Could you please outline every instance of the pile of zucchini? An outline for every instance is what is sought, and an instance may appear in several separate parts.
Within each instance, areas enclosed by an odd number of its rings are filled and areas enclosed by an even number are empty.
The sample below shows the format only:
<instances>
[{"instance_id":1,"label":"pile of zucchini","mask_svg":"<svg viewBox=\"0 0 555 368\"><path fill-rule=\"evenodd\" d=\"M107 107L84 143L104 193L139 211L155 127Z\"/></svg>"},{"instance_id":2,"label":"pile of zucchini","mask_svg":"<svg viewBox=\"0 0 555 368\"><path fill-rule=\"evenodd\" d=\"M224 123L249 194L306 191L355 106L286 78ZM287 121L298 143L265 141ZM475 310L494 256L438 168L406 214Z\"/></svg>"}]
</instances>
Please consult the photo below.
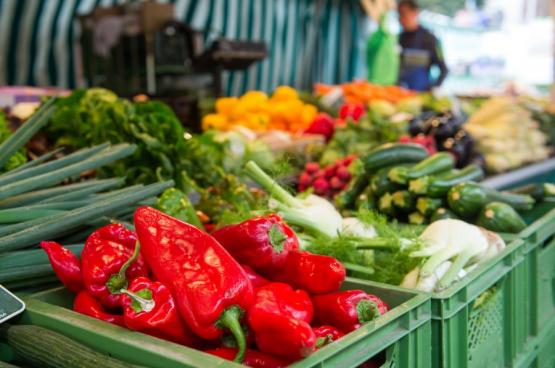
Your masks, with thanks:
<instances>
[{"instance_id":1,"label":"pile of zucchini","mask_svg":"<svg viewBox=\"0 0 555 368\"><path fill-rule=\"evenodd\" d=\"M470 165L460 170L454 168L455 161L450 153L440 152L430 156L423 147L411 144L390 143L380 146L361 159L364 169L351 183L348 189L337 197L336 204L343 209L370 208L403 222L420 225L447 218L459 218L497 232L517 233L527 226L517 211L531 209L535 201L530 195L502 192L487 188L475 183L483 178L483 172L478 166Z\"/></svg>"},{"instance_id":2,"label":"pile of zucchini","mask_svg":"<svg viewBox=\"0 0 555 368\"><path fill-rule=\"evenodd\" d=\"M97 168L133 154L135 146L127 144L110 145L109 143L83 149L55 160L57 151L48 153L17 168L0 174L0 283L11 289L35 287L55 281L54 275L44 252L35 249L41 240L57 240L66 244L82 242L93 229L115 220L124 221L131 216L137 206L141 204L153 204L157 195L173 185L171 181L144 186L140 185L121 189L125 178L113 178L97 180L81 180L81 174ZM25 123L9 138L0 145L0 167L30 139L45 124L55 108L53 100L49 100ZM73 250L80 254L80 246L76 245Z\"/></svg>"}]
</instances>

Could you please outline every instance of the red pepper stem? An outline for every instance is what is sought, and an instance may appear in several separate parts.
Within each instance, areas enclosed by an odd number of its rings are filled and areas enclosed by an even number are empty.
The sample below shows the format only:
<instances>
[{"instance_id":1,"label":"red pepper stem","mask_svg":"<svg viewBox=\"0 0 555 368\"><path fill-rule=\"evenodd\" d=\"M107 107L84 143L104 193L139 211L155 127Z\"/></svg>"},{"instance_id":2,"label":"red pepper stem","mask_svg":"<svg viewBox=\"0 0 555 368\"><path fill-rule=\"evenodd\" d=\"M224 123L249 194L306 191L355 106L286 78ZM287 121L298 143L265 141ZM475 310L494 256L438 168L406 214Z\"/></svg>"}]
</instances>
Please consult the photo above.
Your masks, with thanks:
<instances>
[{"instance_id":1,"label":"red pepper stem","mask_svg":"<svg viewBox=\"0 0 555 368\"><path fill-rule=\"evenodd\" d=\"M364 324L371 321L380 316L379 308L375 302L366 299L362 299L364 300L359 301L356 307L359 323Z\"/></svg>"},{"instance_id":2,"label":"red pepper stem","mask_svg":"<svg viewBox=\"0 0 555 368\"><path fill-rule=\"evenodd\" d=\"M246 351L246 340L245 336L244 331L239 321L242 316L243 312L241 308L237 306L231 306L224 311L221 315L217 323L217 327L228 329L234 337L236 341L238 350L236 355L233 361L241 363L244 359Z\"/></svg>"},{"instance_id":3,"label":"red pepper stem","mask_svg":"<svg viewBox=\"0 0 555 368\"><path fill-rule=\"evenodd\" d=\"M120 290L120 293L124 294L128 296L134 301L139 304L140 308L140 311L148 313L154 309L156 305L155 301L151 299L147 299L140 296L124 288Z\"/></svg>"},{"instance_id":4,"label":"red pepper stem","mask_svg":"<svg viewBox=\"0 0 555 368\"><path fill-rule=\"evenodd\" d=\"M124 263L117 274L113 274L108 281L106 285L112 294L117 294L121 293L123 289L127 288L128 284L126 277L126 270L130 267L132 263L136 261L139 255L140 249L140 243L137 241L135 245L134 251L130 258Z\"/></svg>"}]
</instances>

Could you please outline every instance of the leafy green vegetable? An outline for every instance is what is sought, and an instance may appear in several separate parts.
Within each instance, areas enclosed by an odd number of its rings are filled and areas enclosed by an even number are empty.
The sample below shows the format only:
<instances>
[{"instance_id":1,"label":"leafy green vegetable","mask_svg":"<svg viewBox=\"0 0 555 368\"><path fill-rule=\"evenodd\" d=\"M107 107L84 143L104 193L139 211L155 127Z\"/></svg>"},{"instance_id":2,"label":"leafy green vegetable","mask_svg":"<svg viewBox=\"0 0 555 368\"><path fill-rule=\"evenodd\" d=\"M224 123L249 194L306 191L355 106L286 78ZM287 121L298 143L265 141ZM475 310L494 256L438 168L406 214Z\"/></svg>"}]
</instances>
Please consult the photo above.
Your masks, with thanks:
<instances>
[{"instance_id":1,"label":"leafy green vegetable","mask_svg":"<svg viewBox=\"0 0 555 368\"><path fill-rule=\"evenodd\" d=\"M187 195L178 189L170 188L163 192L157 201L157 206L159 210L173 217L196 226L201 229L204 229L203 225L196 213L194 208Z\"/></svg>"},{"instance_id":2,"label":"leafy green vegetable","mask_svg":"<svg viewBox=\"0 0 555 368\"><path fill-rule=\"evenodd\" d=\"M359 122L354 122L349 120L345 126L337 129L322 155L320 162L323 165L328 165L351 154L359 155L367 152L379 145L388 142L397 142L401 135L406 134L407 126L407 121L397 122L393 122L377 113L370 111L367 115L361 118Z\"/></svg>"}]
</instances>

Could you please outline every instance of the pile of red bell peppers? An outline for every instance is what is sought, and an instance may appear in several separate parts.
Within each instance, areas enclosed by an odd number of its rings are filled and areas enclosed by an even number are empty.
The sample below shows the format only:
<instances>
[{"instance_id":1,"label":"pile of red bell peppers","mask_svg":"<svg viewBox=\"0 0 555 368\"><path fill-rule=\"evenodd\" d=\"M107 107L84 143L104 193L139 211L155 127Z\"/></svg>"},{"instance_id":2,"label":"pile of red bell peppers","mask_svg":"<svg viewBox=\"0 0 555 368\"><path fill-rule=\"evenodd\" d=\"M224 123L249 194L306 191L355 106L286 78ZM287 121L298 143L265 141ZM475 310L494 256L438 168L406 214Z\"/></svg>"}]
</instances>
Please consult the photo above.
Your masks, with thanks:
<instances>
[{"instance_id":1,"label":"pile of red bell peppers","mask_svg":"<svg viewBox=\"0 0 555 368\"><path fill-rule=\"evenodd\" d=\"M210 234L149 207L137 209L134 219L135 233L116 223L99 229L88 237L80 259L58 243L44 241L41 245L48 255L53 268L62 283L75 294L74 310L86 315L177 343L203 350L208 353L253 367L281 367L303 358L386 312L389 307L377 297L360 290L339 291L345 277L345 269L336 259L301 251L294 231L277 215L256 217L241 223L224 227Z\"/></svg>"}]
</instances>

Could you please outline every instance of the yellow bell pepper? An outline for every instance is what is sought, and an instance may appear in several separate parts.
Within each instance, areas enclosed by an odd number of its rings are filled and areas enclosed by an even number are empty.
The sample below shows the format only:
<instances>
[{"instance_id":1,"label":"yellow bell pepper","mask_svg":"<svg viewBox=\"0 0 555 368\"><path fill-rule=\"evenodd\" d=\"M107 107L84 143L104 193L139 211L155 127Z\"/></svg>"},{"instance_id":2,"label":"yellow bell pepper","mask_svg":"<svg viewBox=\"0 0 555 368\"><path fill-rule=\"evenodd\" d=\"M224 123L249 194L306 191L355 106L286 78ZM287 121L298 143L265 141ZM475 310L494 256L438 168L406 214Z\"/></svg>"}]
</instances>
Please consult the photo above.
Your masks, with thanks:
<instances>
[{"instance_id":1,"label":"yellow bell pepper","mask_svg":"<svg viewBox=\"0 0 555 368\"><path fill-rule=\"evenodd\" d=\"M275 90L272 97L272 100L279 101L285 101L294 100L298 99L298 95L296 90L295 89L288 86L280 86L275 89Z\"/></svg>"},{"instance_id":2,"label":"yellow bell pepper","mask_svg":"<svg viewBox=\"0 0 555 368\"><path fill-rule=\"evenodd\" d=\"M226 116L222 114L208 114L203 117L202 122L202 129L205 130L215 129L216 130L224 130L228 128L228 120Z\"/></svg>"},{"instance_id":3,"label":"yellow bell pepper","mask_svg":"<svg viewBox=\"0 0 555 368\"><path fill-rule=\"evenodd\" d=\"M215 105L216 111L218 114L222 114L227 116L230 117L235 107L238 103L239 99L235 97L224 97L222 98L218 98L216 101Z\"/></svg>"}]
</instances>

